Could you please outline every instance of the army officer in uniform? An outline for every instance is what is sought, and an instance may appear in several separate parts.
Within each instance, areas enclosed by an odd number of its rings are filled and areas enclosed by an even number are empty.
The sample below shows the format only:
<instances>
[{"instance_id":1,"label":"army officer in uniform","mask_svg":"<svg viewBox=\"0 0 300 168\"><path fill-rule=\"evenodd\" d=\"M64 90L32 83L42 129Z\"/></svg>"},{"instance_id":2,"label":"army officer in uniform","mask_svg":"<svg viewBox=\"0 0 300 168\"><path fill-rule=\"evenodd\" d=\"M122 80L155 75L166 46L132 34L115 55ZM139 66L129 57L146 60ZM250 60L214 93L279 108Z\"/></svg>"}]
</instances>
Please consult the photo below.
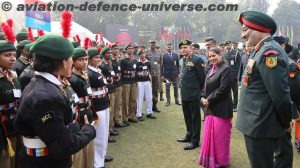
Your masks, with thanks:
<instances>
[{"instance_id":1,"label":"army officer in uniform","mask_svg":"<svg viewBox=\"0 0 300 168\"><path fill-rule=\"evenodd\" d=\"M271 37L276 31L277 26L274 20L268 15L254 11L248 11L241 14L239 20L242 25L242 38L246 39L248 45L255 46L255 49L250 56L243 74L242 84L239 107L236 124L237 129L243 133L249 160L252 168L266 168L273 167L273 159L276 146L276 141L283 136L285 136L285 132L289 131L291 115L291 102L289 85L288 80L288 56L276 41Z\"/></svg>"},{"instance_id":2,"label":"army officer in uniform","mask_svg":"<svg viewBox=\"0 0 300 168\"><path fill-rule=\"evenodd\" d=\"M191 46L192 42L188 40L184 40L180 42L179 46L185 58L185 61L183 65L182 74L181 86L182 106L185 121L187 132L185 137L177 140L179 142L190 142L183 148L186 150L190 150L195 148L199 146L201 125L200 106L200 102L201 90L203 89L205 78L205 74L204 63L201 58L197 56L192 54L192 48Z\"/></svg>"}]
</instances>

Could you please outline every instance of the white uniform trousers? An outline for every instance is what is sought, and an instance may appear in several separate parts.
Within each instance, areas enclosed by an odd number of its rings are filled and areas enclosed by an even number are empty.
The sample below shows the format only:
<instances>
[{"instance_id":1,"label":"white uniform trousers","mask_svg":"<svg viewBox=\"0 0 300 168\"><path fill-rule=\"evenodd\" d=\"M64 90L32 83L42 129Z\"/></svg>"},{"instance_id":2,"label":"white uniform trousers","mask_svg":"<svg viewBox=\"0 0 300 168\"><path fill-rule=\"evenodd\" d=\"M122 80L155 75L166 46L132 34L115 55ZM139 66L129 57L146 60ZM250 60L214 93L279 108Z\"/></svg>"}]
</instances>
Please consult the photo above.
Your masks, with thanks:
<instances>
[{"instance_id":1,"label":"white uniform trousers","mask_svg":"<svg viewBox=\"0 0 300 168\"><path fill-rule=\"evenodd\" d=\"M101 111L98 111L96 112L98 116L98 124L96 127L96 137L94 140L94 152L95 150L94 157L94 166L95 168L104 167L104 163L105 157L107 150L108 143L109 127L109 119L110 121L109 112L109 108L106 109Z\"/></svg>"},{"instance_id":2,"label":"white uniform trousers","mask_svg":"<svg viewBox=\"0 0 300 168\"><path fill-rule=\"evenodd\" d=\"M142 115L142 110L144 99L146 103L146 109L147 115L153 113L152 108L152 90L150 81L145 81L143 82L138 82L138 94L137 111L137 117L141 117Z\"/></svg>"}]
</instances>

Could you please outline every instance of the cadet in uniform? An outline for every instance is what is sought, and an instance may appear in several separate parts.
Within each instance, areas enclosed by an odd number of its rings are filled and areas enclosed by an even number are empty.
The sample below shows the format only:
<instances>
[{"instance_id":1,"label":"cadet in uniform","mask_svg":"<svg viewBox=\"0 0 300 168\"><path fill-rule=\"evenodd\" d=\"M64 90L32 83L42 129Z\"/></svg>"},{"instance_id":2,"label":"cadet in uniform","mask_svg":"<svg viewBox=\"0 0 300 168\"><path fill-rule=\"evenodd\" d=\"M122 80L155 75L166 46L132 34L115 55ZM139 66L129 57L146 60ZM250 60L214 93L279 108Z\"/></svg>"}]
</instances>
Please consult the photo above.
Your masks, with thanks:
<instances>
[{"instance_id":1,"label":"cadet in uniform","mask_svg":"<svg viewBox=\"0 0 300 168\"><path fill-rule=\"evenodd\" d=\"M108 47L104 47L102 50L100 55L104 58L101 63L100 66L100 68L107 81L108 93L109 98L110 102L114 102L115 96L113 93L114 93L113 83L113 79L115 75L115 72L114 72L111 60L111 49ZM109 126L110 136L114 136L119 135L119 134L115 128L114 130L114 112L112 106L115 105L110 103L110 119Z\"/></svg>"},{"instance_id":2,"label":"cadet in uniform","mask_svg":"<svg viewBox=\"0 0 300 168\"><path fill-rule=\"evenodd\" d=\"M241 57L238 50L237 49L233 49L232 45L233 43L229 41L225 42L225 43L227 51L223 53L224 57L230 66L231 68L232 76L231 87L233 95L233 111L237 112L238 96L238 73L241 60Z\"/></svg>"},{"instance_id":3,"label":"cadet in uniform","mask_svg":"<svg viewBox=\"0 0 300 168\"><path fill-rule=\"evenodd\" d=\"M18 58L15 65L14 64L13 70L16 71L16 72L18 76L19 77L25 68L31 64L32 60L31 56L32 56L29 52L25 50L25 45L28 44L33 43L29 40L24 40L20 42L17 46L17 52L18 56L17 56Z\"/></svg>"},{"instance_id":4,"label":"cadet in uniform","mask_svg":"<svg viewBox=\"0 0 300 168\"><path fill-rule=\"evenodd\" d=\"M91 140L95 138L96 134L95 128L86 121L86 125L80 129L78 123L73 123L73 117L70 103L65 96L62 83L58 80L58 76L64 77L68 76L72 66L73 47L69 40L57 35L46 35L42 37L32 46L31 51L35 54L34 69L38 72L24 91L20 103L15 124L17 130L23 137L24 149L22 152L21 164L23 168L52 167L72 167L71 155L78 151L88 144Z\"/></svg>"},{"instance_id":5,"label":"cadet in uniform","mask_svg":"<svg viewBox=\"0 0 300 168\"><path fill-rule=\"evenodd\" d=\"M161 81L160 74L160 70L162 62L162 58L161 53L159 53L156 49L156 41L152 40L149 41L150 45L150 49L146 51L147 57L147 58L151 63L151 69L152 85L153 111L156 112L160 112L160 111L157 106L158 100L158 94Z\"/></svg>"},{"instance_id":6,"label":"cadet in uniform","mask_svg":"<svg viewBox=\"0 0 300 168\"><path fill-rule=\"evenodd\" d=\"M291 102L289 85L288 80L288 56L276 41L271 37L276 31L277 26L274 20L266 14L254 11L249 11L241 13L239 20L242 25L242 38L246 39L248 45L255 46L255 50L250 56L243 75L239 106L238 110L236 125L237 129L243 133L249 160L252 168L265 168L274 167L273 158L277 140L283 136L290 129L291 109Z\"/></svg>"},{"instance_id":7,"label":"cadet in uniform","mask_svg":"<svg viewBox=\"0 0 300 168\"><path fill-rule=\"evenodd\" d=\"M151 82L150 84L151 78L150 72L151 70L151 63L145 58L145 54L146 55L144 51L139 51L138 53L139 59L137 63L136 76L138 84L138 93L137 112L137 116L139 121L143 121L142 114L142 110L144 99L146 102L146 113L147 113L146 117L151 119L155 119L157 118L153 116L152 105L152 95Z\"/></svg>"},{"instance_id":8,"label":"cadet in uniform","mask_svg":"<svg viewBox=\"0 0 300 168\"><path fill-rule=\"evenodd\" d=\"M126 44L125 50L127 51L127 55L122 59L120 60L121 72L121 79L123 86L123 106L122 110L123 122L127 124L128 126L128 121L135 123L139 121L136 119L137 101L137 86L135 74L136 74L136 66L137 62L133 57L132 52L133 54L133 46L132 44L128 44L127 46Z\"/></svg>"},{"instance_id":9,"label":"cadet in uniform","mask_svg":"<svg viewBox=\"0 0 300 168\"><path fill-rule=\"evenodd\" d=\"M183 148L186 150L190 150L195 148L199 146L200 136L201 125L200 104L201 92L203 88L205 79L205 71L204 67L205 67L204 63L201 58L197 56L192 54L192 45L191 47L192 42L188 40L182 40L179 45L181 51L185 58L182 71L181 89L182 103L182 108L184 116L187 131L185 137L177 140L179 142L190 142Z\"/></svg>"},{"instance_id":10,"label":"cadet in uniform","mask_svg":"<svg viewBox=\"0 0 300 168\"><path fill-rule=\"evenodd\" d=\"M26 86L30 83L30 81L34 76L35 75L33 67L33 62L31 62L23 71L19 77L18 79L21 85L22 92L24 90ZM31 56L30 56L32 59L32 54L30 50L31 46L35 43L29 43L31 44L26 44L24 48Z\"/></svg>"},{"instance_id":11,"label":"cadet in uniform","mask_svg":"<svg viewBox=\"0 0 300 168\"><path fill-rule=\"evenodd\" d=\"M91 103L92 101L92 109L98 114L99 123L96 128L97 135L94 141L95 148L94 167L104 167L104 163L106 156L108 142L109 130L109 101L108 94L107 81L101 71L98 67L101 60L99 52L97 48L92 47L88 49L89 62L88 69L88 75L92 92L91 96L92 98ZM110 157L111 161L113 159Z\"/></svg>"},{"instance_id":12,"label":"cadet in uniform","mask_svg":"<svg viewBox=\"0 0 300 168\"><path fill-rule=\"evenodd\" d=\"M91 89L87 72L88 61L88 57L86 51L81 48L74 48L73 63L72 75L68 80L76 95L74 95L74 101L77 102L75 108L76 118L82 128L85 124L84 120L84 116L86 115L90 123L97 120L97 115L91 108L91 99L90 94L92 93L92 89ZM92 141L85 147L80 151L74 155L73 160L73 168L83 168L81 167L89 168L93 168L94 164L94 142Z\"/></svg>"},{"instance_id":13,"label":"cadet in uniform","mask_svg":"<svg viewBox=\"0 0 300 168\"><path fill-rule=\"evenodd\" d=\"M115 127L126 127L127 125L122 122L122 89L121 76L120 57L119 48L117 43L113 43L112 46L111 50L112 52L112 56L111 60L114 72L115 72L115 76L113 77L114 93L114 97L116 99L110 100L110 102L112 105L112 109L114 113L114 117Z\"/></svg>"},{"instance_id":14,"label":"cadet in uniform","mask_svg":"<svg viewBox=\"0 0 300 168\"><path fill-rule=\"evenodd\" d=\"M21 87L17 77L16 73L11 70L16 61L16 49L14 45L15 38L13 34L9 34L3 27L4 26L8 27L7 25L3 25L2 28L4 31L6 41L2 40L0 42L0 159L1 167L6 168L14 168L16 163L16 159L15 155L17 151L17 143L18 139L16 131L13 124L15 120L17 109L18 101L21 95ZM13 37L14 38L8 38Z\"/></svg>"}]
</instances>

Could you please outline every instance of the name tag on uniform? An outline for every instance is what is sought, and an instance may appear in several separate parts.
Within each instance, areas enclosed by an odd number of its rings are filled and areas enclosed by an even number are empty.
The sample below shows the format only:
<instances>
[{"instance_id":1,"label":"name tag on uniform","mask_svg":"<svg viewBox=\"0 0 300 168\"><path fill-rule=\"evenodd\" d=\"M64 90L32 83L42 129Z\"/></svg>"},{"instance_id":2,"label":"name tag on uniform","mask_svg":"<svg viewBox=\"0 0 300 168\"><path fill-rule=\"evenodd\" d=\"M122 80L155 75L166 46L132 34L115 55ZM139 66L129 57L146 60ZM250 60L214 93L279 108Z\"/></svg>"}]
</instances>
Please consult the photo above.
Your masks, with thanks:
<instances>
[{"instance_id":1,"label":"name tag on uniform","mask_svg":"<svg viewBox=\"0 0 300 168\"><path fill-rule=\"evenodd\" d=\"M13 89L13 92L14 98L20 98L21 96L21 90L19 89Z\"/></svg>"},{"instance_id":2,"label":"name tag on uniform","mask_svg":"<svg viewBox=\"0 0 300 168\"><path fill-rule=\"evenodd\" d=\"M230 64L233 65L235 64L233 59L232 61L231 59Z\"/></svg>"},{"instance_id":3,"label":"name tag on uniform","mask_svg":"<svg viewBox=\"0 0 300 168\"><path fill-rule=\"evenodd\" d=\"M154 64L155 65L157 65L159 63L155 61Z\"/></svg>"},{"instance_id":4,"label":"name tag on uniform","mask_svg":"<svg viewBox=\"0 0 300 168\"><path fill-rule=\"evenodd\" d=\"M136 64L135 65L134 63L133 68L136 69Z\"/></svg>"},{"instance_id":5,"label":"name tag on uniform","mask_svg":"<svg viewBox=\"0 0 300 168\"><path fill-rule=\"evenodd\" d=\"M115 72L113 71L111 71L111 76L114 76L115 74Z\"/></svg>"},{"instance_id":6,"label":"name tag on uniform","mask_svg":"<svg viewBox=\"0 0 300 168\"><path fill-rule=\"evenodd\" d=\"M88 87L87 89L87 93L90 94L92 93L92 91L91 87Z\"/></svg>"},{"instance_id":7,"label":"name tag on uniform","mask_svg":"<svg viewBox=\"0 0 300 168\"><path fill-rule=\"evenodd\" d=\"M76 93L71 96L74 98L74 102L76 103L79 102L79 99Z\"/></svg>"},{"instance_id":8,"label":"name tag on uniform","mask_svg":"<svg viewBox=\"0 0 300 168\"><path fill-rule=\"evenodd\" d=\"M103 80L105 84L108 84L106 79L104 78Z\"/></svg>"},{"instance_id":9,"label":"name tag on uniform","mask_svg":"<svg viewBox=\"0 0 300 168\"><path fill-rule=\"evenodd\" d=\"M118 68L119 72L121 69L121 67L119 65Z\"/></svg>"},{"instance_id":10,"label":"name tag on uniform","mask_svg":"<svg viewBox=\"0 0 300 168\"><path fill-rule=\"evenodd\" d=\"M147 66L143 66L143 70L146 70L147 68Z\"/></svg>"}]
</instances>

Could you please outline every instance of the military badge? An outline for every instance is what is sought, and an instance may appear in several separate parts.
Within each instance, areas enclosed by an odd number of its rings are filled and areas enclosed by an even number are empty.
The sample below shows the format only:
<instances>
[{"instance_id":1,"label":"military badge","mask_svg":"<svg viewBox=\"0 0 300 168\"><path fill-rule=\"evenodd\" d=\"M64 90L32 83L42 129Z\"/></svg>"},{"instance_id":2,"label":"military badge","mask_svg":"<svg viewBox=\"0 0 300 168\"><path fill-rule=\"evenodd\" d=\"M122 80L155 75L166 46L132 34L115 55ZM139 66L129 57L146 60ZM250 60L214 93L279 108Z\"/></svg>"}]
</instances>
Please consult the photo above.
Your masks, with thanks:
<instances>
[{"instance_id":1,"label":"military badge","mask_svg":"<svg viewBox=\"0 0 300 168\"><path fill-rule=\"evenodd\" d=\"M185 40L182 41L183 44L187 44L187 41Z\"/></svg>"},{"instance_id":2,"label":"military badge","mask_svg":"<svg viewBox=\"0 0 300 168\"><path fill-rule=\"evenodd\" d=\"M254 65L255 64L255 60L253 59L249 59L247 63L246 68L247 74L252 74Z\"/></svg>"},{"instance_id":3,"label":"military badge","mask_svg":"<svg viewBox=\"0 0 300 168\"><path fill-rule=\"evenodd\" d=\"M243 81L244 85L247 86L248 86L249 82L249 77L248 76L244 76Z\"/></svg>"},{"instance_id":4,"label":"military badge","mask_svg":"<svg viewBox=\"0 0 300 168\"><path fill-rule=\"evenodd\" d=\"M277 57L266 57L266 66L270 68L273 68L277 66Z\"/></svg>"},{"instance_id":5,"label":"military badge","mask_svg":"<svg viewBox=\"0 0 300 168\"><path fill-rule=\"evenodd\" d=\"M296 73L294 72L289 72L289 76L290 78L294 78Z\"/></svg>"}]
</instances>

